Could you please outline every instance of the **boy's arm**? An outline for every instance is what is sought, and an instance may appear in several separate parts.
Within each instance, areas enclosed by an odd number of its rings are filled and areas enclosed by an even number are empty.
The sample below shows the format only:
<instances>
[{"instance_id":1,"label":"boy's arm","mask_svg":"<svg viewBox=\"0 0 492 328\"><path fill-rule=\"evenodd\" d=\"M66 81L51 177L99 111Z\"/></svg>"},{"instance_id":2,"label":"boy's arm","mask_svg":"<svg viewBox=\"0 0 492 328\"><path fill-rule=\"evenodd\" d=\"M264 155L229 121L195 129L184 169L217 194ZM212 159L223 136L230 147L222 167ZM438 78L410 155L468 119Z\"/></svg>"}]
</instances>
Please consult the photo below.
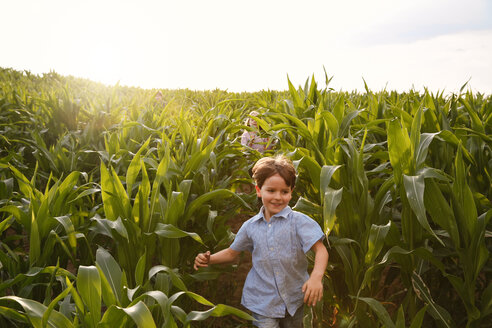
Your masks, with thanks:
<instances>
[{"instance_id":1,"label":"boy's arm","mask_svg":"<svg viewBox=\"0 0 492 328\"><path fill-rule=\"evenodd\" d=\"M319 301L321 301L323 294L323 283L322 279L324 275L328 261L329 256L325 246L322 241L323 240L319 240L310 248L315 254L315 259L314 266L309 279L305 282L302 288L304 295L304 301L307 305L314 306Z\"/></svg>"},{"instance_id":2,"label":"boy's arm","mask_svg":"<svg viewBox=\"0 0 492 328\"><path fill-rule=\"evenodd\" d=\"M219 264L233 262L237 258L240 253L239 251L236 251L230 248L225 249L220 251L214 254L210 254L210 251L203 253L198 254L195 259L194 268L196 271L200 267L208 267L209 264Z\"/></svg>"}]
</instances>

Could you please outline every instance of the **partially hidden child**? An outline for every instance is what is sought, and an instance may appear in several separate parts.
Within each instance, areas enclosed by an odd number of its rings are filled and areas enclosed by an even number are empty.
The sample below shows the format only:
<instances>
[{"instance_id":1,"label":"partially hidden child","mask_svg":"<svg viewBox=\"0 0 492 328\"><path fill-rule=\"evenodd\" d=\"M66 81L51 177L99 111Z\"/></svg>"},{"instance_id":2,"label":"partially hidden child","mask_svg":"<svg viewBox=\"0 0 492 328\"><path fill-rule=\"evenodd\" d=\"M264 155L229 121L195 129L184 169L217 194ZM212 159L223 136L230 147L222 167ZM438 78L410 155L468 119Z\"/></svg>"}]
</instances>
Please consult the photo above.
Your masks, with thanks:
<instances>
[{"instance_id":1,"label":"partially hidden child","mask_svg":"<svg viewBox=\"0 0 492 328\"><path fill-rule=\"evenodd\" d=\"M323 277L328 261L328 252L323 243L324 234L317 222L302 213L292 210L289 205L296 179L296 171L291 161L283 156L261 158L255 164L252 171L255 182L257 195L262 200L262 206L259 212L243 224L237 233L234 241L228 248L212 254L208 251L197 255L194 264L195 270L209 265L233 262L243 250L252 252L252 266L244 285L241 304L251 311L256 327L267 328L273 327L302 328L303 304L313 306L323 298ZM311 249L315 254L314 266L310 276L307 271L308 265L306 254Z\"/></svg>"}]
</instances>

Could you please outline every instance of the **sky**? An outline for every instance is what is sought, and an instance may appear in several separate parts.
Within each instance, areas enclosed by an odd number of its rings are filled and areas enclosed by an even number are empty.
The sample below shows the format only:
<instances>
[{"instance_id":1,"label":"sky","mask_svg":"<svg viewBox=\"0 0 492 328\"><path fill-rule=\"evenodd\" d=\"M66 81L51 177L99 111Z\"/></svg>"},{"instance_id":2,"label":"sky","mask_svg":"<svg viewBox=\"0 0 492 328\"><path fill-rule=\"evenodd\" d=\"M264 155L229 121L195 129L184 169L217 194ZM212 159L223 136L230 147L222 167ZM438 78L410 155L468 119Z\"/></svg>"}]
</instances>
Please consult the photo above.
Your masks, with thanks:
<instances>
[{"instance_id":1,"label":"sky","mask_svg":"<svg viewBox=\"0 0 492 328\"><path fill-rule=\"evenodd\" d=\"M84 1L62 0L0 0L2 43L0 50L0 67L29 71L38 75L54 71L60 74L86 78L110 85L117 84L152 89L178 89L207 90L220 89L234 92L288 89L287 77L296 86L303 85L313 74L320 87L325 87L325 73L332 78L329 86L337 91L364 91L364 80L372 91L390 90L403 91L428 89L434 92L457 92L468 80L467 89L492 95L492 0L346 0L342 1L322 0L206 0L88 0Z\"/></svg>"}]
</instances>

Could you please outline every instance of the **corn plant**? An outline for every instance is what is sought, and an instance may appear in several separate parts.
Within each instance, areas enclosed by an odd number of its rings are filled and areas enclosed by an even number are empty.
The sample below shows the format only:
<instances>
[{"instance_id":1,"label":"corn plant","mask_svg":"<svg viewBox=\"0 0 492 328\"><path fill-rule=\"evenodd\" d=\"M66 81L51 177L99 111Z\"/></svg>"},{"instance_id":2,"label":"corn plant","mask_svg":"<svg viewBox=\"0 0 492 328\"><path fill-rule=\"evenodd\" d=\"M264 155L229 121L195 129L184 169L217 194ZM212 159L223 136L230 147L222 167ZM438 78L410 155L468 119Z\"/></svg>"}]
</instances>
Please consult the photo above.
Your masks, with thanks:
<instances>
[{"instance_id":1,"label":"corn plant","mask_svg":"<svg viewBox=\"0 0 492 328\"><path fill-rule=\"evenodd\" d=\"M211 316L217 317L230 315L234 315L249 320L253 320L251 316L240 310L221 304L215 305L199 295L188 290L179 276L175 271L163 266L155 266L149 270L147 283L132 289L128 287L125 274L111 255L100 247L97 252L95 266L79 266L77 277L67 276L59 281L64 290L46 305L36 301L16 296L6 296L0 297L0 319L9 324L29 324L35 327L44 327L48 325L52 327L135 327L178 327L177 321L184 327L191 327L191 322L204 320ZM203 311L191 311L186 313L184 309L178 306L179 298L184 295L210 309ZM5 306L15 302L18 306Z\"/></svg>"}]
</instances>

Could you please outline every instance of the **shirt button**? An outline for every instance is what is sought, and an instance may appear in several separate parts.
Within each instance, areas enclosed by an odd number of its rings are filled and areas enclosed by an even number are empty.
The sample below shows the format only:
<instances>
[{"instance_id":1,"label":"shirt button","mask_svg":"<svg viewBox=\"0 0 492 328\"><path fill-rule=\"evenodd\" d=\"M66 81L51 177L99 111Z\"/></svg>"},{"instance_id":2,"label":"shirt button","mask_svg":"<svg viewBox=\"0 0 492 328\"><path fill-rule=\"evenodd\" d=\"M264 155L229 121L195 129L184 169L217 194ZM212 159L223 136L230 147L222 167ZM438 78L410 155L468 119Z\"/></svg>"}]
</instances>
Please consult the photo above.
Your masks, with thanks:
<instances>
[{"instance_id":1,"label":"shirt button","mask_svg":"<svg viewBox=\"0 0 492 328\"><path fill-rule=\"evenodd\" d=\"M269 224L268 227L271 227L271 224Z\"/></svg>"},{"instance_id":2,"label":"shirt button","mask_svg":"<svg viewBox=\"0 0 492 328\"><path fill-rule=\"evenodd\" d=\"M270 249L272 252L274 248L272 247Z\"/></svg>"}]
</instances>

